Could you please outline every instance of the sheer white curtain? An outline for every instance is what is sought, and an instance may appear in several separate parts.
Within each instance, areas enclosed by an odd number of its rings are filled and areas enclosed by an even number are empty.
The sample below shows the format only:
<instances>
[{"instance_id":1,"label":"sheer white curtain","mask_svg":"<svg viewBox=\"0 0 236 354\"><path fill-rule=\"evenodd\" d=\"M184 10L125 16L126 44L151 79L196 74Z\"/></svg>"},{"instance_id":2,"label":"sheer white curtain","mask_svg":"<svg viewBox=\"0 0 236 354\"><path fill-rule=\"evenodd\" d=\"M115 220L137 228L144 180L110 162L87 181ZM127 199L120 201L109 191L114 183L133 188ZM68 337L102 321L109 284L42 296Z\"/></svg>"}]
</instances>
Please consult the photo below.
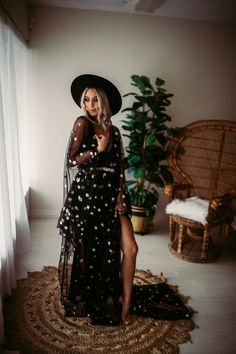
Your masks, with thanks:
<instances>
[{"instance_id":1,"label":"sheer white curtain","mask_svg":"<svg viewBox=\"0 0 236 354\"><path fill-rule=\"evenodd\" d=\"M12 288L16 287L15 255L28 249L30 241L30 233L25 200L28 188L27 182L26 159L26 132L27 66L27 47L18 37L14 31L15 30L0 11L0 341L2 344L4 335L2 309L2 299L6 294L10 294Z\"/></svg>"}]
</instances>

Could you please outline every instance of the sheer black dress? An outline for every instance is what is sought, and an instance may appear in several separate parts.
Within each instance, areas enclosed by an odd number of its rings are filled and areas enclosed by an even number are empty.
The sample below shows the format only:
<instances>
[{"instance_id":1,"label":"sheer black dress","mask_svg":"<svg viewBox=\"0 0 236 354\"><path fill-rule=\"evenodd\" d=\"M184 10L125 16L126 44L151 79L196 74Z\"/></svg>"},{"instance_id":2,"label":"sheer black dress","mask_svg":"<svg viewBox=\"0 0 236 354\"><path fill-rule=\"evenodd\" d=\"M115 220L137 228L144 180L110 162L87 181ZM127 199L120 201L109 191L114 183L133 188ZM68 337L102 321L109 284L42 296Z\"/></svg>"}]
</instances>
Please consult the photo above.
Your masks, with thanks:
<instances>
[{"instance_id":1,"label":"sheer black dress","mask_svg":"<svg viewBox=\"0 0 236 354\"><path fill-rule=\"evenodd\" d=\"M93 324L119 325L120 321L121 307L119 300L122 293L120 266L120 225L119 216L116 211L116 205L119 199L125 207L127 218L130 213L130 204L125 188L125 181L123 165L123 147L120 132L114 125L110 126L111 131L108 145L106 151L98 154L97 149L97 142L94 136L94 123L85 117L81 116L75 122L70 137L65 160L64 183L64 204L58 221L62 242L59 264L59 278L61 289L61 300L64 307L66 316L90 316ZM171 319L190 318L191 314L178 297L166 284L134 286L133 294L132 313L149 317Z\"/></svg>"}]
</instances>

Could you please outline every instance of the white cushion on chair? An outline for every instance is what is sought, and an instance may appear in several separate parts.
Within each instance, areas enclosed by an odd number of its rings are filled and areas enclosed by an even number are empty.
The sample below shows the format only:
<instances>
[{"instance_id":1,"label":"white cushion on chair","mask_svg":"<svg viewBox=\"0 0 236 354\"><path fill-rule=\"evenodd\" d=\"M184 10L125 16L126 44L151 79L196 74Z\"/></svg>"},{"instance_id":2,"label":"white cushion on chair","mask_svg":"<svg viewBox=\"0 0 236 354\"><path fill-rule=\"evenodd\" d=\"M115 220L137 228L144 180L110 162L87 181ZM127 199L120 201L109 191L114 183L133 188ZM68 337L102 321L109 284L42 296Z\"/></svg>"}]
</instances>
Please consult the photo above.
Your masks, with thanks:
<instances>
[{"instance_id":1,"label":"white cushion on chair","mask_svg":"<svg viewBox=\"0 0 236 354\"><path fill-rule=\"evenodd\" d=\"M209 203L209 201L207 200L202 199L195 196L196 197L187 198L184 200L175 199L166 206L166 213L168 214L172 214L186 218L195 221L199 222L205 225L207 222L207 218Z\"/></svg>"}]
</instances>

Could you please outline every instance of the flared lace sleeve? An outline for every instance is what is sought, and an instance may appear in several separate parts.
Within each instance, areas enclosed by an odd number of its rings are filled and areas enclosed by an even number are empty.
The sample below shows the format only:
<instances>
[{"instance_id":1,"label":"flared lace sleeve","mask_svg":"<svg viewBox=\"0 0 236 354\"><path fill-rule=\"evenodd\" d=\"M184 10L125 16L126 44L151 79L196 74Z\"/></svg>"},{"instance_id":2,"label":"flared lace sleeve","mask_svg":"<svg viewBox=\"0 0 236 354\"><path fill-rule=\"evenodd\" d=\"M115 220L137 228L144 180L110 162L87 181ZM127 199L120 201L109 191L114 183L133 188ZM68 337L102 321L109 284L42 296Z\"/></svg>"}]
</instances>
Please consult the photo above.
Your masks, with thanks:
<instances>
[{"instance_id":1,"label":"flared lace sleeve","mask_svg":"<svg viewBox=\"0 0 236 354\"><path fill-rule=\"evenodd\" d=\"M86 118L81 116L77 118L72 129L67 145L65 157L64 162L63 187L63 199L65 202L72 183L78 171L78 167L84 164L95 163L98 157L96 138L88 147L86 144L89 139L87 139L89 131L89 122Z\"/></svg>"},{"instance_id":2,"label":"flared lace sleeve","mask_svg":"<svg viewBox=\"0 0 236 354\"><path fill-rule=\"evenodd\" d=\"M88 127L89 121L84 117L79 117L75 122L71 133L68 150L67 159L67 163L68 167L79 166L83 164L91 163L98 155L97 146L95 143L91 146L87 147L85 141L86 141L86 137L88 133Z\"/></svg>"}]
</instances>

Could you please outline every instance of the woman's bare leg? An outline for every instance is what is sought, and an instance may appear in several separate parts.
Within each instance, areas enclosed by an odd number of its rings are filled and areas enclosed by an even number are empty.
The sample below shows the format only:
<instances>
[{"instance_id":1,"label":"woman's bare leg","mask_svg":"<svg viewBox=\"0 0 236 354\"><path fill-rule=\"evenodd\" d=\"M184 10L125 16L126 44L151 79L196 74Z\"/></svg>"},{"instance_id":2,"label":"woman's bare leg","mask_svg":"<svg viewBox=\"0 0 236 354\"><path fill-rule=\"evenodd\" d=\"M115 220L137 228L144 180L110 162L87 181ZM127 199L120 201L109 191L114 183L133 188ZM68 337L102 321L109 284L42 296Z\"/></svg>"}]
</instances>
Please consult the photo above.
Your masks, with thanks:
<instances>
[{"instance_id":1,"label":"woman's bare leg","mask_svg":"<svg viewBox=\"0 0 236 354\"><path fill-rule=\"evenodd\" d=\"M133 281L135 270L137 251L138 253L138 247L135 240L131 223L127 217L123 215L120 216L121 228L121 240L120 244L123 255L121 267L122 275L123 290L122 305L122 309L121 318L124 323L128 323L130 320L130 309L132 297L132 293Z\"/></svg>"}]
</instances>

